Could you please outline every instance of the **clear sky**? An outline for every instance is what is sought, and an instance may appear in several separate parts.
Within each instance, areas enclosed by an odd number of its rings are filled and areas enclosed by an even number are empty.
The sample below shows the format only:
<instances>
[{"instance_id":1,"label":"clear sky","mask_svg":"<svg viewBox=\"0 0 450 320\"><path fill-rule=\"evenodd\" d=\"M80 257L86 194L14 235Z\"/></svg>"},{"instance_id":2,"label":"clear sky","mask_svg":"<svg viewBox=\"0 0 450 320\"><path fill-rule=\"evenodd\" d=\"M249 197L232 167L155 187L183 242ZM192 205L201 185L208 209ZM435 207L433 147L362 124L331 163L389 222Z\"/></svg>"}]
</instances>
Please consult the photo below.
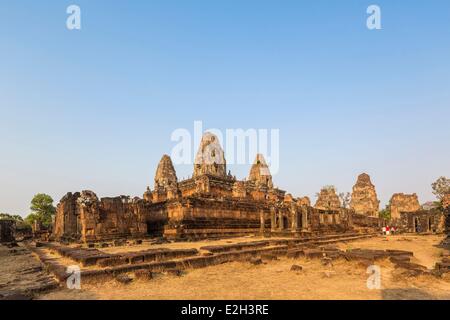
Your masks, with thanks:
<instances>
[{"instance_id":1,"label":"clear sky","mask_svg":"<svg viewBox=\"0 0 450 320\"><path fill-rule=\"evenodd\" d=\"M205 0L123 1L77 0L70 1L0 0L0 212L25 215L29 213L29 202L35 193L49 193L57 202L67 191L94 190L99 196L142 195L147 185L152 186L157 164L164 153L170 153L175 144L169 137L177 127L192 130L195 119L202 121L205 128L280 129L280 171L274 177L275 184L296 196L314 196L323 185L335 185L339 191L350 191L359 173L370 173L383 206L394 192L417 193L421 202L433 200L430 184L441 175L450 176L450 4L448 0L423 1L335 0L323 1ZM66 27L66 9L71 3L81 6L82 30L69 31ZM372 4L380 5L382 14L382 30L367 30L367 7ZM242 165L231 168L238 178L246 177L250 166ZM176 166L179 178L190 175L192 166Z\"/></svg>"}]
</instances>

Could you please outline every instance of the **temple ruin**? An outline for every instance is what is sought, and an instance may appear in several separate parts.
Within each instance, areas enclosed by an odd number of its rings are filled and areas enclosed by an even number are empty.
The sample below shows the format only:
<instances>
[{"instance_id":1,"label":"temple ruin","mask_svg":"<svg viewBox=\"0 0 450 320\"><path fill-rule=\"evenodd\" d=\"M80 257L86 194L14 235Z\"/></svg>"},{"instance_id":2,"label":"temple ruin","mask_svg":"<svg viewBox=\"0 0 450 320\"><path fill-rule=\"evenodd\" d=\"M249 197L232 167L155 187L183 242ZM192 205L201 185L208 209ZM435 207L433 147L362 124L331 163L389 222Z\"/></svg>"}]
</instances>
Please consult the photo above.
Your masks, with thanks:
<instances>
[{"instance_id":1,"label":"temple ruin","mask_svg":"<svg viewBox=\"0 0 450 320\"><path fill-rule=\"evenodd\" d=\"M391 221L391 225L396 226L400 232L415 233L441 233L445 231L445 216L443 212L440 208L436 207L426 210L420 206L418 198L416 194L406 194L398 193L393 195L390 201Z\"/></svg>"},{"instance_id":2,"label":"temple ruin","mask_svg":"<svg viewBox=\"0 0 450 320\"><path fill-rule=\"evenodd\" d=\"M419 211L421 209L418 198L417 194L409 194L397 193L392 196L390 201L390 205L391 219L395 221L396 220L401 218L401 213L411 213Z\"/></svg>"},{"instance_id":3,"label":"temple ruin","mask_svg":"<svg viewBox=\"0 0 450 320\"><path fill-rule=\"evenodd\" d=\"M269 167L261 154L257 155L246 180L238 180L228 172L224 152L216 136L207 132L203 137L195 159L193 177L179 182L173 163L168 155L163 156L157 168L154 180L154 189L147 188L142 198L123 196L99 199L93 191L69 193L62 198L58 206L53 230L55 239L91 242L122 238L163 237L170 239L194 239L239 236L250 234L263 234L267 233L297 235L349 230L355 227L378 227L379 223L377 218L371 220L342 207L334 189L326 188L321 191L316 204L312 208L308 197L296 198L282 190L274 187Z\"/></svg>"},{"instance_id":4,"label":"temple ruin","mask_svg":"<svg viewBox=\"0 0 450 320\"><path fill-rule=\"evenodd\" d=\"M376 217L378 216L380 202L377 197L375 187L372 183L369 174L364 173L359 175L356 183L353 187L351 197L350 208L354 210L356 213Z\"/></svg>"},{"instance_id":5,"label":"temple ruin","mask_svg":"<svg viewBox=\"0 0 450 320\"><path fill-rule=\"evenodd\" d=\"M442 203L444 209L445 209L449 207L450 207L450 194L445 194L442 200Z\"/></svg>"},{"instance_id":6,"label":"temple ruin","mask_svg":"<svg viewBox=\"0 0 450 320\"><path fill-rule=\"evenodd\" d=\"M314 207L317 209L324 210L339 210L341 207L341 203L339 198L334 187L332 186L329 186L322 188L319 194L318 193L318 198Z\"/></svg>"},{"instance_id":7,"label":"temple ruin","mask_svg":"<svg viewBox=\"0 0 450 320\"><path fill-rule=\"evenodd\" d=\"M14 237L15 220L5 219L0 219L0 243L7 243L15 241Z\"/></svg>"}]
</instances>

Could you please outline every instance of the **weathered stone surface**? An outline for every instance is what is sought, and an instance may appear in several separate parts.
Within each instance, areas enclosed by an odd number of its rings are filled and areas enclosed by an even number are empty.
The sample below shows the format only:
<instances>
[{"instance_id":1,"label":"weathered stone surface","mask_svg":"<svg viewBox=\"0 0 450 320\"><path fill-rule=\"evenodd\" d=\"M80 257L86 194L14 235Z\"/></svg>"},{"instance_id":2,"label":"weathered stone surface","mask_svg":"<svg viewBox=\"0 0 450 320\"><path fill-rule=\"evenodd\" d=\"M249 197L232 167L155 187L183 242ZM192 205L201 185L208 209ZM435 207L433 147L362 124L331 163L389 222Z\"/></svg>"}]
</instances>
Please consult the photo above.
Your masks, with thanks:
<instances>
[{"instance_id":1,"label":"weathered stone surface","mask_svg":"<svg viewBox=\"0 0 450 320\"><path fill-rule=\"evenodd\" d=\"M15 241L14 235L14 231L15 223L13 220L4 219L0 219L0 243L11 243Z\"/></svg>"},{"instance_id":2,"label":"weathered stone surface","mask_svg":"<svg viewBox=\"0 0 450 320\"><path fill-rule=\"evenodd\" d=\"M249 262L254 265L259 265L263 264L263 263L262 259L258 258L251 258Z\"/></svg>"},{"instance_id":3,"label":"weathered stone surface","mask_svg":"<svg viewBox=\"0 0 450 320\"><path fill-rule=\"evenodd\" d=\"M333 266L333 259L330 257L323 257L321 260L321 264L324 266Z\"/></svg>"},{"instance_id":4,"label":"weathered stone surface","mask_svg":"<svg viewBox=\"0 0 450 320\"><path fill-rule=\"evenodd\" d=\"M341 203L334 187L329 186L327 187L323 187L318 196L318 198L314 207L317 209L326 210L339 210L341 207Z\"/></svg>"},{"instance_id":5,"label":"weathered stone surface","mask_svg":"<svg viewBox=\"0 0 450 320\"><path fill-rule=\"evenodd\" d=\"M153 273L149 270L145 270L145 269L143 270L138 270L134 273L136 278L142 280L151 280L155 277L153 277Z\"/></svg>"},{"instance_id":6,"label":"weathered stone surface","mask_svg":"<svg viewBox=\"0 0 450 320\"><path fill-rule=\"evenodd\" d=\"M408 213L415 212L420 210L420 206L417 194L408 194L398 193L393 195L390 201L390 205L391 217L393 219L400 219L402 213Z\"/></svg>"},{"instance_id":7,"label":"weathered stone surface","mask_svg":"<svg viewBox=\"0 0 450 320\"><path fill-rule=\"evenodd\" d=\"M306 257L311 259L314 258L321 258L325 255L324 254L321 249L304 249L303 252L305 256Z\"/></svg>"},{"instance_id":8,"label":"weathered stone surface","mask_svg":"<svg viewBox=\"0 0 450 320\"><path fill-rule=\"evenodd\" d=\"M303 267L298 265L292 265L291 269L289 270L295 272L299 272L303 270Z\"/></svg>"},{"instance_id":9,"label":"weathered stone surface","mask_svg":"<svg viewBox=\"0 0 450 320\"><path fill-rule=\"evenodd\" d=\"M369 174L364 173L359 175L356 183L353 188L353 191L351 197L350 207L358 214L362 214L375 217L378 216L379 206L380 201L378 200L376 191L375 187L372 183Z\"/></svg>"},{"instance_id":10,"label":"weathered stone surface","mask_svg":"<svg viewBox=\"0 0 450 320\"><path fill-rule=\"evenodd\" d=\"M176 276L176 277L180 277L184 274L183 273L180 269L169 269L167 270L166 271L167 275Z\"/></svg>"},{"instance_id":11,"label":"weathered stone surface","mask_svg":"<svg viewBox=\"0 0 450 320\"><path fill-rule=\"evenodd\" d=\"M437 209L430 210L422 210L411 212L400 212L400 219L396 219L395 222L396 225L400 231L414 233L439 233L444 232L445 228L445 216L441 210Z\"/></svg>"},{"instance_id":12,"label":"weathered stone surface","mask_svg":"<svg viewBox=\"0 0 450 320\"><path fill-rule=\"evenodd\" d=\"M128 284L132 282L134 280L126 274L120 274L115 277L116 281L122 284Z\"/></svg>"},{"instance_id":13,"label":"weathered stone surface","mask_svg":"<svg viewBox=\"0 0 450 320\"><path fill-rule=\"evenodd\" d=\"M278 260L278 257L276 255L272 254L262 254L261 257L262 260L265 261L273 261Z\"/></svg>"},{"instance_id":14,"label":"weathered stone surface","mask_svg":"<svg viewBox=\"0 0 450 320\"><path fill-rule=\"evenodd\" d=\"M151 203L138 199L130 199L130 197L122 196L114 198L103 198L99 200L96 194L91 191L82 191L84 192L74 194L70 193L63 197L58 205L55 220L54 236L60 240L71 239L73 240L80 239L86 242L105 240L111 240L131 236L131 237L144 236L147 232L147 214L151 213L150 208ZM154 219L164 220L165 217L154 215Z\"/></svg>"},{"instance_id":15,"label":"weathered stone surface","mask_svg":"<svg viewBox=\"0 0 450 320\"><path fill-rule=\"evenodd\" d=\"M442 200L442 205L444 209L449 208L450 206L450 194L446 194L446 196L445 194Z\"/></svg>"},{"instance_id":16,"label":"weathered stone surface","mask_svg":"<svg viewBox=\"0 0 450 320\"><path fill-rule=\"evenodd\" d=\"M200 249L202 250L209 251L213 253L217 253L228 252L233 251L250 249L266 247L269 245L269 241L258 241L254 242L249 242L233 244L223 245L213 246L209 246L201 247Z\"/></svg>"},{"instance_id":17,"label":"weathered stone surface","mask_svg":"<svg viewBox=\"0 0 450 320\"><path fill-rule=\"evenodd\" d=\"M299 206L307 206L307 207L311 206L311 202L309 197L305 196L306 197L302 197L298 198L297 202Z\"/></svg>"},{"instance_id":18,"label":"weathered stone surface","mask_svg":"<svg viewBox=\"0 0 450 320\"><path fill-rule=\"evenodd\" d=\"M155 188L152 194L152 201L159 202L174 199L178 197L179 190L178 189L178 181L174 167L171 159L168 155L164 155L160 161L155 176Z\"/></svg>"},{"instance_id":19,"label":"weathered stone surface","mask_svg":"<svg viewBox=\"0 0 450 320\"><path fill-rule=\"evenodd\" d=\"M238 198L245 199L247 196L247 192L244 181L236 181L233 185L233 197Z\"/></svg>"},{"instance_id":20,"label":"weathered stone surface","mask_svg":"<svg viewBox=\"0 0 450 320\"><path fill-rule=\"evenodd\" d=\"M148 185L147 188L143 195L144 202L145 201L150 203L153 202L153 193Z\"/></svg>"},{"instance_id":21,"label":"weathered stone surface","mask_svg":"<svg viewBox=\"0 0 450 320\"><path fill-rule=\"evenodd\" d=\"M298 235L302 232L340 232L347 231L360 224L366 224L365 227L378 227L377 221L367 223L366 219L352 219L352 211L341 207L339 199L334 190L323 189L314 209L310 205L308 197L296 199L282 190L273 187L272 178L262 155L258 155L250 171L248 180L240 181L226 171L225 157L217 137L207 132L203 138L196 158L193 177L179 182L171 158L166 155L162 157L155 174L155 188L152 192L149 187L141 199L124 196L99 199L94 192L69 193L63 198L58 206L55 222L54 235L58 241L111 242L117 239L131 239L142 238L146 236L161 237L172 240L178 240L244 236L249 234L282 233L288 231Z\"/></svg>"},{"instance_id":22,"label":"weathered stone surface","mask_svg":"<svg viewBox=\"0 0 450 320\"><path fill-rule=\"evenodd\" d=\"M225 177L227 173L226 170L226 162L224 152L216 135L208 132L203 135L195 160L194 165L194 177L198 177L206 174L219 177Z\"/></svg>"},{"instance_id":23,"label":"weathered stone surface","mask_svg":"<svg viewBox=\"0 0 450 320\"><path fill-rule=\"evenodd\" d=\"M165 188L169 186L176 186L178 182L177 176L171 159L168 155L164 155L160 161L155 175L155 189L160 187Z\"/></svg>"},{"instance_id":24,"label":"weathered stone surface","mask_svg":"<svg viewBox=\"0 0 450 320\"><path fill-rule=\"evenodd\" d=\"M269 188L273 188L272 176L270 172L269 168L263 155L262 154L258 154L251 168L248 180L253 182L259 186L264 186Z\"/></svg>"}]
</instances>

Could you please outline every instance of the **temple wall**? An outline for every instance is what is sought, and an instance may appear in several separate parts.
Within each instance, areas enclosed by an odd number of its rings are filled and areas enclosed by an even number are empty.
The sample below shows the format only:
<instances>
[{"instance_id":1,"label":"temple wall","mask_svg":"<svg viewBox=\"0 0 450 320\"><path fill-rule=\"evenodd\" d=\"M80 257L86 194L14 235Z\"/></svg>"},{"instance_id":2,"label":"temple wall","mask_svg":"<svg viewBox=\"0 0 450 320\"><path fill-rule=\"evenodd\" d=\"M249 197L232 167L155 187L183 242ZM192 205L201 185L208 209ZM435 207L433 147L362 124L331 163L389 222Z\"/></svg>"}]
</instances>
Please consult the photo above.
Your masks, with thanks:
<instances>
[{"instance_id":1,"label":"temple wall","mask_svg":"<svg viewBox=\"0 0 450 320\"><path fill-rule=\"evenodd\" d=\"M401 213L400 218L397 222L397 226L400 230L404 232L419 233L440 233L445 232L445 215L439 210L432 209L434 210L423 210L412 213Z\"/></svg>"},{"instance_id":2,"label":"temple wall","mask_svg":"<svg viewBox=\"0 0 450 320\"><path fill-rule=\"evenodd\" d=\"M77 201L80 196L80 193L67 193L61 200L56 209L55 221L53 230L53 234L58 238L66 237L70 237L77 238L80 233L80 228L79 213L77 210Z\"/></svg>"},{"instance_id":3,"label":"temple wall","mask_svg":"<svg viewBox=\"0 0 450 320\"><path fill-rule=\"evenodd\" d=\"M131 199L127 197L104 198L99 201L94 193L87 191L83 191L82 193L68 194L62 199L58 205L55 220L55 226L53 235L57 239L63 239L89 241L97 241L125 237L145 236L147 232L147 219L162 220L164 219L162 215L153 214L149 203L143 200Z\"/></svg>"},{"instance_id":4,"label":"temple wall","mask_svg":"<svg viewBox=\"0 0 450 320\"><path fill-rule=\"evenodd\" d=\"M405 212L411 213L420 210L420 205L416 194L410 194L397 193L392 196L390 203L391 219L395 221L396 219L400 219L402 213L407 213Z\"/></svg>"},{"instance_id":5,"label":"temple wall","mask_svg":"<svg viewBox=\"0 0 450 320\"><path fill-rule=\"evenodd\" d=\"M352 220L352 224L356 227L382 228L380 227L382 227L384 223L383 219L376 217L369 216L365 214L361 214L353 213L351 218Z\"/></svg>"},{"instance_id":6,"label":"temple wall","mask_svg":"<svg viewBox=\"0 0 450 320\"><path fill-rule=\"evenodd\" d=\"M16 239L14 239L14 235L15 221L12 220L0 219L0 243L3 243L12 242Z\"/></svg>"}]
</instances>

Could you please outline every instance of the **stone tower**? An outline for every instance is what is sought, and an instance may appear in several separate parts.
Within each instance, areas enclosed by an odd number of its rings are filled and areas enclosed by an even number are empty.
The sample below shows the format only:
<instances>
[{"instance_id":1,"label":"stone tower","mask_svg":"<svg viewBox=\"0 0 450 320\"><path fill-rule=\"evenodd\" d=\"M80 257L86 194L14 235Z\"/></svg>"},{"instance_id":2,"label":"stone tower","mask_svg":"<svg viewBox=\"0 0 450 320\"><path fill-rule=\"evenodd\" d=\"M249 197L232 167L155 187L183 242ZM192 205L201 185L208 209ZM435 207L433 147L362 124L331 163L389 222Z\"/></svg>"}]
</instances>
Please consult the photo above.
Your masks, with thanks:
<instances>
[{"instance_id":1,"label":"stone tower","mask_svg":"<svg viewBox=\"0 0 450 320\"><path fill-rule=\"evenodd\" d=\"M391 219L395 220L396 219L400 219L402 213L411 213L420 210L420 206L417 194L410 194L396 193L391 197L390 203Z\"/></svg>"},{"instance_id":2,"label":"stone tower","mask_svg":"<svg viewBox=\"0 0 450 320\"><path fill-rule=\"evenodd\" d=\"M379 206L380 201L378 200L376 191L375 187L372 183L369 174L364 173L359 175L356 183L353 187L353 191L351 197L350 208L354 210L358 214L362 214L375 217L378 216Z\"/></svg>"},{"instance_id":3,"label":"stone tower","mask_svg":"<svg viewBox=\"0 0 450 320\"><path fill-rule=\"evenodd\" d=\"M329 186L322 188L318 196L318 198L314 207L317 209L326 210L339 210L341 206L341 203L339 198L334 187L330 186Z\"/></svg>"},{"instance_id":4,"label":"stone tower","mask_svg":"<svg viewBox=\"0 0 450 320\"><path fill-rule=\"evenodd\" d=\"M255 161L251 168L248 180L254 182L258 185L260 185L265 186L269 188L273 188L272 176L271 176L269 168L262 154L258 154L256 157Z\"/></svg>"},{"instance_id":5,"label":"stone tower","mask_svg":"<svg viewBox=\"0 0 450 320\"><path fill-rule=\"evenodd\" d=\"M206 174L218 177L226 177L226 162L223 150L218 139L214 134L208 132L203 135L200 146L195 159L194 166L194 178Z\"/></svg>"},{"instance_id":6,"label":"stone tower","mask_svg":"<svg viewBox=\"0 0 450 320\"><path fill-rule=\"evenodd\" d=\"M155 175L155 189L162 189L160 188L166 189L169 187L177 187L178 182L175 170L171 159L168 155L164 155L160 161Z\"/></svg>"}]
</instances>

